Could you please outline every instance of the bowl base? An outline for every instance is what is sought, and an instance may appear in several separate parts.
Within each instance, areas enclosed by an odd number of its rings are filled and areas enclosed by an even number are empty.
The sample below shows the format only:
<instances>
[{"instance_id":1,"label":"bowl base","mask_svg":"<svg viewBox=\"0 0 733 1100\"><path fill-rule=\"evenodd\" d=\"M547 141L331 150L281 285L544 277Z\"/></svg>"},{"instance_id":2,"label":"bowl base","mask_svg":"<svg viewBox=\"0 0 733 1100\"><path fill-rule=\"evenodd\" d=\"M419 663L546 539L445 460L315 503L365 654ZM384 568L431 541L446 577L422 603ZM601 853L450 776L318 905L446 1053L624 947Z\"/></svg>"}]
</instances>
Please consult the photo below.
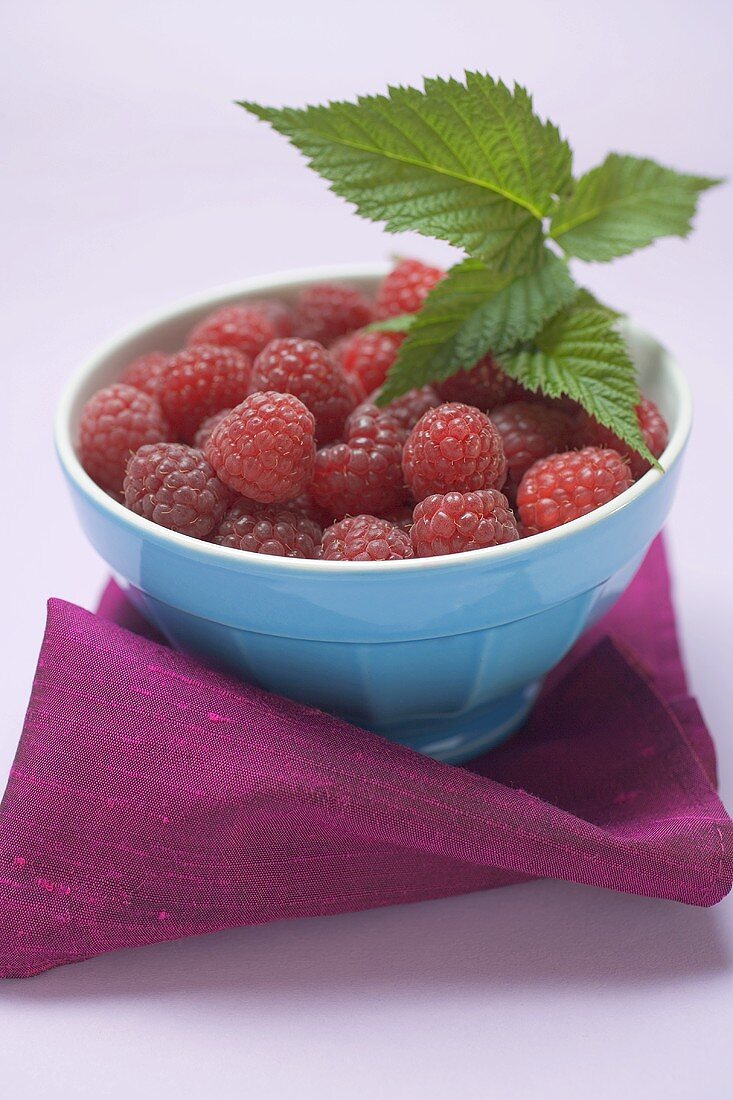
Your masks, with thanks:
<instances>
[{"instance_id":1,"label":"bowl base","mask_svg":"<svg viewBox=\"0 0 733 1100\"><path fill-rule=\"evenodd\" d=\"M538 680L487 704L461 715L413 720L402 725L375 729L381 736L445 763L460 764L470 761L509 738L524 722L533 706L543 682Z\"/></svg>"}]
</instances>

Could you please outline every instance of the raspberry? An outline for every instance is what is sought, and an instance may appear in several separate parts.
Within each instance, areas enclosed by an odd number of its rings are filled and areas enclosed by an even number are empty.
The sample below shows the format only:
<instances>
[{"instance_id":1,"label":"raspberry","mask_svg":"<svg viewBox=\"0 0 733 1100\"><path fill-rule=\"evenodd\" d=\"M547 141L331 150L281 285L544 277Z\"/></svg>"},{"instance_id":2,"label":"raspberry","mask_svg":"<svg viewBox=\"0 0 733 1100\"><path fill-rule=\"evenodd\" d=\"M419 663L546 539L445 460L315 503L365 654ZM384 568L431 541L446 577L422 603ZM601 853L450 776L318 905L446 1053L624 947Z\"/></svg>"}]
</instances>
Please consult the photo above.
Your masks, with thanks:
<instances>
[{"instance_id":1,"label":"raspberry","mask_svg":"<svg viewBox=\"0 0 733 1100\"><path fill-rule=\"evenodd\" d=\"M591 512L616 497L630 487L633 480L628 466L615 450L592 448L557 454L540 459L529 468L522 478L517 495L519 515L528 535L560 526Z\"/></svg>"},{"instance_id":2,"label":"raspberry","mask_svg":"<svg viewBox=\"0 0 733 1100\"><path fill-rule=\"evenodd\" d=\"M388 372L395 360L404 338L404 333L359 331L353 334L337 352L340 356L342 367L347 374L358 377L368 393L380 387L384 382Z\"/></svg>"},{"instance_id":3,"label":"raspberry","mask_svg":"<svg viewBox=\"0 0 733 1100\"><path fill-rule=\"evenodd\" d=\"M253 394L230 412L215 428L205 446L205 454L220 479L240 494L258 502L271 503L288 501L302 492L312 478L315 455L315 422L312 414L299 399L289 394L265 392Z\"/></svg>"},{"instance_id":4,"label":"raspberry","mask_svg":"<svg viewBox=\"0 0 733 1100\"><path fill-rule=\"evenodd\" d=\"M157 396L160 377L167 364L169 356L159 351L154 351L139 357L131 362L124 370L119 381L139 389L153 397Z\"/></svg>"},{"instance_id":5,"label":"raspberry","mask_svg":"<svg viewBox=\"0 0 733 1100\"><path fill-rule=\"evenodd\" d=\"M124 483L125 504L130 510L168 529L197 538L205 538L219 525L231 501L231 493L216 476L212 468L200 451L179 443L157 443L142 446L128 460Z\"/></svg>"},{"instance_id":6,"label":"raspberry","mask_svg":"<svg viewBox=\"0 0 733 1100\"><path fill-rule=\"evenodd\" d=\"M231 305L219 308L204 318L192 331L187 342L189 348L204 345L233 348L253 358L273 339L278 335L275 325L267 314L267 305L263 312L254 305Z\"/></svg>"},{"instance_id":7,"label":"raspberry","mask_svg":"<svg viewBox=\"0 0 733 1100\"><path fill-rule=\"evenodd\" d=\"M291 309L284 302L278 299L261 299L249 303L252 309L264 316L273 328L277 337L287 337L293 335L293 325Z\"/></svg>"},{"instance_id":8,"label":"raspberry","mask_svg":"<svg viewBox=\"0 0 733 1100\"><path fill-rule=\"evenodd\" d=\"M238 500L224 517L213 541L219 545L250 552L294 558L314 558L318 556L322 532L319 525L304 515L282 506L257 504L247 500Z\"/></svg>"},{"instance_id":9,"label":"raspberry","mask_svg":"<svg viewBox=\"0 0 733 1100\"><path fill-rule=\"evenodd\" d=\"M217 412L237 405L247 396L251 371L251 361L247 356L233 348L202 346L185 349L170 358L160 378L159 399L166 417L181 438L189 441L202 421Z\"/></svg>"},{"instance_id":10,"label":"raspberry","mask_svg":"<svg viewBox=\"0 0 733 1100\"><path fill-rule=\"evenodd\" d=\"M492 355L488 354L471 369L461 371L437 385L437 390L444 401L452 402L456 401L471 405L485 412L489 412L496 406L520 400L527 400L530 396L524 387L509 377L501 368Z\"/></svg>"},{"instance_id":11,"label":"raspberry","mask_svg":"<svg viewBox=\"0 0 733 1100\"><path fill-rule=\"evenodd\" d=\"M201 423L195 433L192 442L192 446L200 450L204 450L206 444L214 429L232 410L228 408L219 411L205 418Z\"/></svg>"},{"instance_id":12,"label":"raspberry","mask_svg":"<svg viewBox=\"0 0 733 1100\"><path fill-rule=\"evenodd\" d=\"M255 360L250 385L251 392L268 390L293 394L300 399L313 414L316 422L316 440L319 445L329 443L340 437L347 416L353 407L353 396L343 371L322 345L314 341L297 338L280 338L272 341Z\"/></svg>"},{"instance_id":13,"label":"raspberry","mask_svg":"<svg viewBox=\"0 0 733 1100\"><path fill-rule=\"evenodd\" d=\"M296 334L306 339L315 340L327 346L341 336L364 326L374 320L373 307L360 292L347 286L323 283L310 286L301 291L295 302L293 313L293 327Z\"/></svg>"},{"instance_id":14,"label":"raspberry","mask_svg":"<svg viewBox=\"0 0 733 1100\"><path fill-rule=\"evenodd\" d=\"M552 406L528 402L515 402L492 409L490 419L502 437L503 447L508 466L508 476L503 491L510 501L514 499L523 474L535 461L548 455L565 451L574 441L575 424L562 410Z\"/></svg>"},{"instance_id":15,"label":"raspberry","mask_svg":"<svg viewBox=\"0 0 733 1100\"><path fill-rule=\"evenodd\" d=\"M380 410L383 413L387 413L401 424L407 436L418 421L429 409L438 407L442 402L435 389L431 386L425 386L419 389L414 389L395 399L387 406ZM373 403L377 396L378 390L367 399Z\"/></svg>"},{"instance_id":16,"label":"raspberry","mask_svg":"<svg viewBox=\"0 0 733 1100\"><path fill-rule=\"evenodd\" d=\"M403 503L408 497L400 464L402 451L403 433L399 424L391 417L373 408L356 417L350 417L347 425L345 442L321 449L317 454L310 494L315 502L335 517L342 517L348 514L379 514Z\"/></svg>"},{"instance_id":17,"label":"raspberry","mask_svg":"<svg viewBox=\"0 0 733 1100\"><path fill-rule=\"evenodd\" d=\"M578 418L579 443L614 449L628 460L633 478L637 480L651 468L649 462L631 448L610 430L583 411ZM657 406L651 400L644 398L636 408L637 419L646 444L653 455L658 458L668 444L668 427L666 421Z\"/></svg>"},{"instance_id":18,"label":"raspberry","mask_svg":"<svg viewBox=\"0 0 733 1100\"><path fill-rule=\"evenodd\" d=\"M128 455L143 445L171 438L171 430L156 399L143 391L122 383L115 383L98 391L86 402L80 417L78 444L79 459L87 472L99 486L113 492L119 492L122 487Z\"/></svg>"},{"instance_id":19,"label":"raspberry","mask_svg":"<svg viewBox=\"0 0 733 1100\"><path fill-rule=\"evenodd\" d=\"M436 493L463 492L502 487L506 474L506 464L500 435L489 419L477 409L461 403L449 403L428 410L417 423L405 444L402 463L406 482L417 501Z\"/></svg>"},{"instance_id":20,"label":"raspberry","mask_svg":"<svg viewBox=\"0 0 733 1100\"><path fill-rule=\"evenodd\" d=\"M499 545L517 540L519 536L516 520L505 496L495 488L465 493L453 492L443 495L438 494L429 496L415 507L411 539L416 556L425 557L463 552Z\"/></svg>"},{"instance_id":21,"label":"raspberry","mask_svg":"<svg viewBox=\"0 0 733 1100\"><path fill-rule=\"evenodd\" d=\"M399 262L380 284L376 299L376 311L379 318L385 318L419 311L428 293L442 278L445 272L413 259L406 259Z\"/></svg>"},{"instance_id":22,"label":"raspberry","mask_svg":"<svg viewBox=\"0 0 733 1100\"><path fill-rule=\"evenodd\" d=\"M321 556L324 560L339 561L383 561L403 559L414 557L409 535L398 527L385 520L369 515L363 514L353 517L346 518L328 528L323 535Z\"/></svg>"}]
</instances>

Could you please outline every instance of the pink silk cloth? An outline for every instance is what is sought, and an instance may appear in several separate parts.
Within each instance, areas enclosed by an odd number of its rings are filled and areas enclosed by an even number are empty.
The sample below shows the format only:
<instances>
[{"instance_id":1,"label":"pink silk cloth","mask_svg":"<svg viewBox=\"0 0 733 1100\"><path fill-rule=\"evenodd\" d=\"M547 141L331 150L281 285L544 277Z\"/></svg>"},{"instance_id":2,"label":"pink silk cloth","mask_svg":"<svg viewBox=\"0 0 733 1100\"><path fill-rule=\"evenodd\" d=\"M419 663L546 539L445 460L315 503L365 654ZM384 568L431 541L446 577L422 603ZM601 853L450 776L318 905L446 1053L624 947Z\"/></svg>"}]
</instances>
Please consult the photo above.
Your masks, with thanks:
<instances>
[{"instance_id":1,"label":"pink silk cloth","mask_svg":"<svg viewBox=\"0 0 733 1100\"><path fill-rule=\"evenodd\" d=\"M114 950L274 920L338 913L477 891L544 876L703 906L715 904L730 891L733 874L733 826L716 793L714 747L699 711L687 690L678 648L663 545L657 541L627 594L552 674L526 727L513 739L466 768L446 766L324 714L215 673L160 642L112 584L96 614L52 599L27 716L0 812L0 976L22 977Z\"/></svg>"}]
</instances>

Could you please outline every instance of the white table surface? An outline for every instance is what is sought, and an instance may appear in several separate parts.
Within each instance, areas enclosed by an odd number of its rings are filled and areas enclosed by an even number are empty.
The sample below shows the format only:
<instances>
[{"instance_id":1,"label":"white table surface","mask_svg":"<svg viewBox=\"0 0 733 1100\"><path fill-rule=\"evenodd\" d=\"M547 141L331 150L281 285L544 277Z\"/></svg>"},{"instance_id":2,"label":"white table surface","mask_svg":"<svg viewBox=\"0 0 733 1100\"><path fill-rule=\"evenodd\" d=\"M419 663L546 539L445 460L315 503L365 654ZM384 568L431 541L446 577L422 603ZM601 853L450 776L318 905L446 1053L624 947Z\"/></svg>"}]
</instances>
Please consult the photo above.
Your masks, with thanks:
<instances>
[{"instance_id":1,"label":"white table surface","mask_svg":"<svg viewBox=\"0 0 733 1100\"><path fill-rule=\"evenodd\" d=\"M1 6L0 67L2 303L0 387L5 449L2 484L2 718L0 770L4 778L17 742L50 594L92 607L106 573L77 528L53 458L49 427L58 390L88 349L141 314L204 288L277 268L384 257L391 249L446 260L448 252L428 242L391 238L348 213L279 138L231 105L236 96L276 103L319 101L473 67L528 84L541 110L562 124L585 168L611 149L650 155L684 170L733 175L731 8L726 0L507 1L302 3L35 0ZM0 987L0 1092L9 1097L364 1097L721 1098L733 1095L733 903L702 911L548 881L474 896L328 919L284 923L114 955ZM697 234L583 273L586 282L668 343L688 370L697 399L697 426L670 532L689 675L719 744L723 792L733 804L733 742L730 718L731 526L731 271L733 210L729 188L706 196Z\"/></svg>"}]
</instances>

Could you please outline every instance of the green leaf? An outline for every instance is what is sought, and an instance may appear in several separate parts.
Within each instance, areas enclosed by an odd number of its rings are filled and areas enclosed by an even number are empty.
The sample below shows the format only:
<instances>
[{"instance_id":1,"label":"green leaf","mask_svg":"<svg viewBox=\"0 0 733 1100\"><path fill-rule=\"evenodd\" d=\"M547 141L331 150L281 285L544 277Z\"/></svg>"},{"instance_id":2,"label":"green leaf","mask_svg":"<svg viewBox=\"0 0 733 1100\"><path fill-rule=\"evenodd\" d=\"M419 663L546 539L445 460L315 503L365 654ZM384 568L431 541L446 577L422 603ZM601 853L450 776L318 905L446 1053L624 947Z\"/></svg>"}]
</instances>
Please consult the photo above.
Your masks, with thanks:
<instances>
[{"instance_id":1,"label":"green leaf","mask_svg":"<svg viewBox=\"0 0 733 1100\"><path fill-rule=\"evenodd\" d=\"M569 197L561 199L552 218L551 235L569 255L591 261L607 261L647 246L659 237L674 235L684 237L689 233L699 194L722 181L716 179L682 174L647 159L610 154L603 163L581 177Z\"/></svg>"},{"instance_id":2,"label":"green leaf","mask_svg":"<svg viewBox=\"0 0 733 1100\"><path fill-rule=\"evenodd\" d=\"M517 85L512 89L484 74L466 72L465 83L452 79L425 79L423 90L407 87L390 87L386 96L363 96L355 102L335 102L322 106L276 109L244 101L239 104L283 134L306 155L312 168L331 182L332 191L355 204L360 215L385 224L390 233L410 230L448 241L502 273L527 273L542 263L543 219L552 210L556 196L565 192L571 179L571 152L556 127L537 118L529 94Z\"/></svg>"},{"instance_id":3,"label":"green leaf","mask_svg":"<svg viewBox=\"0 0 733 1100\"><path fill-rule=\"evenodd\" d=\"M385 404L411 389L447 378L461 368L470 369L487 351L500 352L532 337L549 317L575 297L577 290L564 261L546 251L543 265L535 272L514 278L491 271L479 260L469 259L453 267L428 295L420 312L416 315L380 395L379 404Z\"/></svg>"},{"instance_id":4,"label":"green leaf","mask_svg":"<svg viewBox=\"0 0 733 1100\"><path fill-rule=\"evenodd\" d=\"M598 300L593 293L585 288L580 288L572 304L577 309L592 309L603 312L608 317L616 321L624 317L624 313L616 310Z\"/></svg>"},{"instance_id":5,"label":"green leaf","mask_svg":"<svg viewBox=\"0 0 733 1100\"><path fill-rule=\"evenodd\" d=\"M646 446L637 421L635 407L641 400L634 366L623 338L615 328L615 320L603 309L594 308L582 300L563 309L544 326L529 347L522 348L501 357L502 366L512 377L533 391L539 390L549 397L569 396L579 402L588 412L656 466L660 466Z\"/></svg>"},{"instance_id":6,"label":"green leaf","mask_svg":"<svg viewBox=\"0 0 733 1100\"><path fill-rule=\"evenodd\" d=\"M412 326L416 318L416 314L410 313L386 318L373 322L364 327L364 331L369 332L407 332Z\"/></svg>"}]
</instances>

